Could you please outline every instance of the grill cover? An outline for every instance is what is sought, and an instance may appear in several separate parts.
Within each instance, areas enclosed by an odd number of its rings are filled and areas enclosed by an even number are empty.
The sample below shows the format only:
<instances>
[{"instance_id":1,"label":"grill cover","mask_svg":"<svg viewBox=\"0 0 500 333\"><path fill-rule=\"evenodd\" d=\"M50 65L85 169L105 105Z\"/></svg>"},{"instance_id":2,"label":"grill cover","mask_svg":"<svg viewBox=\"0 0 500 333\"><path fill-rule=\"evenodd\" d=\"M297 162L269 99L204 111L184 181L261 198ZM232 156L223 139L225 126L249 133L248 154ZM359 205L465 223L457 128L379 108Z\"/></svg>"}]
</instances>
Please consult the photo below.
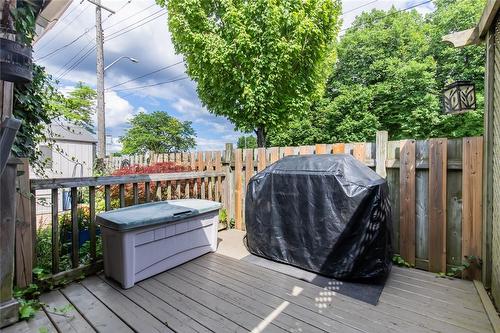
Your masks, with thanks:
<instances>
[{"instance_id":1,"label":"grill cover","mask_svg":"<svg viewBox=\"0 0 500 333\"><path fill-rule=\"evenodd\" d=\"M392 225L387 182L372 170L349 155L306 155L284 157L250 179L246 195L245 216L248 249L253 254L338 279L353 280L384 280L390 270L392 254L391 231Z\"/></svg>"}]
</instances>

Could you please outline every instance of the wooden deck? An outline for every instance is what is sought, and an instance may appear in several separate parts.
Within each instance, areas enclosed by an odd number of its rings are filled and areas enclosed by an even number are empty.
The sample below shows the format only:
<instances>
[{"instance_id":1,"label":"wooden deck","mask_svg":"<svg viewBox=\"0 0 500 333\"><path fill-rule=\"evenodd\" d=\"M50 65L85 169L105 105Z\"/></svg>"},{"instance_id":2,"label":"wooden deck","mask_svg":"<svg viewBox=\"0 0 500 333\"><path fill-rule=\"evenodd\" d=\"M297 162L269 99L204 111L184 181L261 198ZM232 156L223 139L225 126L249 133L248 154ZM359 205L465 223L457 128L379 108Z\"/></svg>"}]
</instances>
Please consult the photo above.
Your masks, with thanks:
<instances>
[{"instance_id":1,"label":"wooden deck","mask_svg":"<svg viewBox=\"0 0 500 333\"><path fill-rule=\"evenodd\" d=\"M373 306L357 300L252 264L219 254L208 254L183 265L138 283L132 289L124 290L102 276L93 276L65 288L42 295L41 299L46 305L34 319L6 328L4 332L151 332L381 332L494 332L473 283L467 281L436 278L434 274L416 270L394 267L377 306Z\"/></svg>"}]
</instances>

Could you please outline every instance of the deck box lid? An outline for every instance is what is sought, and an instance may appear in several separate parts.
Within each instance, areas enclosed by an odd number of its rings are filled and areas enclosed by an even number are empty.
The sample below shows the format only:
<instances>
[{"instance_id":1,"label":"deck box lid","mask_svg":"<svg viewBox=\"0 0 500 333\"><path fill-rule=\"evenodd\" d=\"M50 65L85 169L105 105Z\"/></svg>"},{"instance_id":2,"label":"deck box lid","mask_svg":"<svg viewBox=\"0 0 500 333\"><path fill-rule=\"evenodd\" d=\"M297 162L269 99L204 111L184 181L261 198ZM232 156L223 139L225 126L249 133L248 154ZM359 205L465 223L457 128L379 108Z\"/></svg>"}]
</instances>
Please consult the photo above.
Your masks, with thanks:
<instances>
[{"instance_id":1,"label":"deck box lid","mask_svg":"<svg viewBox=\"0 0 500 333\"><path fill-rule=\"evenodd\" d=\"M119 231L122 231L164 223L177 221L212 211L220 209L221 204L213 201L197 199L183 199L179 200L172 200L142 204L127 207L101 213L96 216L96 224Z\"/></svg>"}]
</instances>

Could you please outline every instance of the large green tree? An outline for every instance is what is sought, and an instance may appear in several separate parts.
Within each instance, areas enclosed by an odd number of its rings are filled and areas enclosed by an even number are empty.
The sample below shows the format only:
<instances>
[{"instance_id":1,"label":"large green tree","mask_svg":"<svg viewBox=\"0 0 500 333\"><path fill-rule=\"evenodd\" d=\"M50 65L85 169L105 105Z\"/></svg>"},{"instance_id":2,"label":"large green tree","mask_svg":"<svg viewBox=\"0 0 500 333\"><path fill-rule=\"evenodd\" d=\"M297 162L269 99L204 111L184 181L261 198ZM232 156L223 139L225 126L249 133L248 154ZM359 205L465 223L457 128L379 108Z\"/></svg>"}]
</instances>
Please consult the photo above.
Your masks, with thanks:
<instances>
[{"instance_id":1,"label":"large green tree","mask_svg":"<svg viewBox=\"0 0 500 333\"><path fill-rule=\"evenodd\" d=\"M373 140L377 130L388 130L391 138L426 138L436 136L456 137L482 134L484 62L484 50L480 47L457 49L440 41L443 35L471 27L476 23L484 5L484 0L436 0L436 11L425 17L414 11L400 12L393 8L388 11L375 10L359 15L338 44L338 60L328 84L324 99L309 110L306 117L296 118L285 129L271 133L271 142L278 145L287 144L311 144L311 137L318 142L359 141ZM441 90L447 82L464 79L473 80L476 84L478 110L461 115L441 115Z\"/></svg>"},{"instance_id":2,"label":"large green tree","mask_svg":"<svg viewBox=\"0 0 500 333\"><path fill-rule=\"evenodd\" d=\"M322 96L326 79L331 72L335 56L335 45L339 28L340 0L296 0L280 1L258 0L250 1L228 0L156 0L161 5L167 7L169 16L168 23L176 51L184 55L189 76L197 82L198 95L210 112L227 117L238 129L246 132L255 131L259 147L265 146L267 132L277 130L294 117L306 113L313 101Z\"/></svg>"},{"instance_id":3,"label":"large green tree","mask_svg":"<svg viewBox=\"0 0 500 333\"><path fill-rule=\"evenodd\" d=\"M144 153L149 151L155 153L168 153L188 150L196 146L195 137L195 133L189 121L182 122L162 111L155 111L151 113L140 113L134 116L129 122L131 126L120 139L123 144L122 154L133 154Z\"/></svg>"}]
</instances>

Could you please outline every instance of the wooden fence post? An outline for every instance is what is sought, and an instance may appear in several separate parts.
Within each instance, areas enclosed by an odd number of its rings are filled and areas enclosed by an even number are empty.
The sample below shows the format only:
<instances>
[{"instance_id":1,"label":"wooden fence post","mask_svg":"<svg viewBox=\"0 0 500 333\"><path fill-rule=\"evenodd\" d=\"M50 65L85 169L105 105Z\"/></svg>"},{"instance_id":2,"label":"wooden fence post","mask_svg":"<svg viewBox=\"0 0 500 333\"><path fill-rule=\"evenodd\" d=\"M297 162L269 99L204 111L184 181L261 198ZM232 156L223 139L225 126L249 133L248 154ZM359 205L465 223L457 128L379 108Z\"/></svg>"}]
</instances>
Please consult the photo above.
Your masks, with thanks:
<instances>
[{"instance_id":1,"label":"wooden fence post","mask_svg":"<svg viewBox=\"0 0 500 333\"><path fill-rule=\"evenodd\" d=\"M387 175L386 170L387 151L388 137L388 131L377 131L376 136L376 171L381 177L386 178Z\"/></svg>"},{"instance_id":2,"label":"wooden fence post","mask_svg":"<svg viewBox=\"0 0 500 333\"><path fill-rule=\"evenodd\" d=\"M447 139L430 139L429 142L429 227L429 242L428 246L429 258L429 270L432 272L446 272L446 224L447 168Z\"/></svg>"},{"instance_id":3,"label":"wooden fence post","mask_svg":"<svg viewBox=\"0 0 500 333\"><path fill-rule=\"evenodd\" d=\"M236 229L241 230L243 229L243 201L242 203L243 197L243 188L242 175L243 177L242 168L242 164L243 160L242 149L236 149L234 154L235 158L235 173L234 171L235 179L235 225Z\"/></svg>"},{"instance_id":4,"label":"wooden fence post","mask_svg":"<svg viewBox=\"0 0 500 333\"><path fill-rule=\"evenodd\" d=\"M483 137L463 138L463 148L462 159L463 163L462 178L462 201L463 205L462 220L462 261L464 256L470 256L481 257L482 243L482 224L483 200L482 196L483 184ZM481 280L481 269L475 265L471 265L471 268L465 272L463 277L477 280Z\"/></svg>"},{"instance_id":5,"label":"wooden fence post","mask_svg":"<svg viewBox=\"0 0 500 333\"><path fill-rule=\"evenodd\" d=\"M19 191L17 194L16 232L15 233L15 277L16 285L21 288L28 286L32 281L32 268L33 260L32 256L33 252L32 245L31 206L29 172L29 163L27 158L21 159L23 164L18 165L18 171L23 172L18 178Z\"/></svg>"},{"instance_id":6,"label":"wooden fence post","mask_svg":"<svg viewBox=\"0 0 500 333\"><path fill-rule=\"evenodd\" d=\"M400 218L400 234L399 238L400 246L400 255L410 264L415 265L416 237L416 181L416 164L415 160L416 144L415 140L402 140L400 148Z\"/></svg>"},{"instance_id":7,"label":"wooden fence post","mask_svg":"<svg viewBox=\"0 0 500 333\"><path fill-rule=\"evenodd\" d=\"M224 166L223 171L225 172L224 183L224 199L228 220L235 219L234 200L234 194L235 194L233 173L231 165L234 159L233 144L231 143L226 143L225 147L224 158Z\"/></svg>"}]
</instances>

